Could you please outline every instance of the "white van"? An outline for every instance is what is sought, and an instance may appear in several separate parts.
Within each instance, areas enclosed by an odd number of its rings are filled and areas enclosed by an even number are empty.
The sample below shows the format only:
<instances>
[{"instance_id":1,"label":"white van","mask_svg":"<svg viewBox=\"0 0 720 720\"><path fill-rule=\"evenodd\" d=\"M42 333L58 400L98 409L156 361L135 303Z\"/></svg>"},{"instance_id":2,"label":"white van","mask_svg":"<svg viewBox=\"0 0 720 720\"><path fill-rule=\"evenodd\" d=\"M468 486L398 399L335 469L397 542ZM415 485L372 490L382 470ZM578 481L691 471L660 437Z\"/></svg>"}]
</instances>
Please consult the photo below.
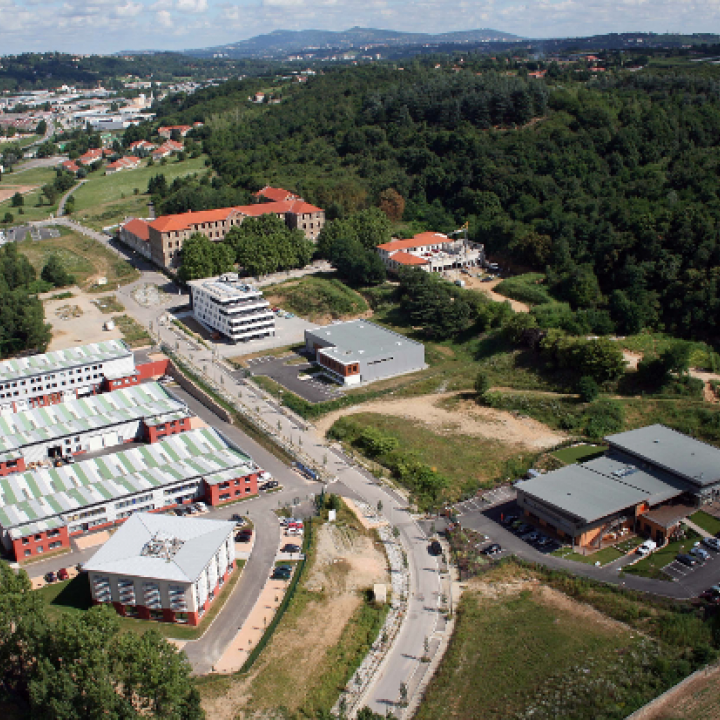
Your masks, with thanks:
<instances>
[{"instance_id":1,"label":"white van","mask_svg":"<svg viewBox=\"0 0 720 720\"><path fill-rule=\"evenodd\" d=\"M639 546L636 551L638 555L644 556L648 555L657 548L657 544L652 540L646 540Z\"/></svg>"}]
</instances>

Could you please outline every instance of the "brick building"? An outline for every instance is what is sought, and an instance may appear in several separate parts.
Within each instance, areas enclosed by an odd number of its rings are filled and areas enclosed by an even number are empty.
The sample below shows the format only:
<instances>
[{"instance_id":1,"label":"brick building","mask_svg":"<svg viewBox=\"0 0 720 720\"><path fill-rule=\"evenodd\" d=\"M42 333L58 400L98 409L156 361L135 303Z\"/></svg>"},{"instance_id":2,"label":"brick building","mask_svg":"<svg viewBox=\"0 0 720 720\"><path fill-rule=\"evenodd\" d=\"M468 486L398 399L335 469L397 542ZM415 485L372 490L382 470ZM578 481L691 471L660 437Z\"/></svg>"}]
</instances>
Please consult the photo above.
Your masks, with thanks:
<instances>
[{"instance_id":1,"label":"brick building","mask_svg":"<svg viewBox=\"0 0 720 720\"><path fill-rule=\"evenodd\" d=\"M68 546L70 538L113 526L124 521L136 512L160 511L203 499L212 504L222 504L257 494L258 475L264 471L257 466L250 456L214 429L202 428L164 437L157 442L59 467L12 474L0 478L0 537L5 551L15 559L21 560Z\"/></svg>"},{"instance_id":2,"label":"brick building","mask_svg":"<svg viewBox=\"0 0 720 720\"><path fill-rule=\"evenodd\" d=\"M128 520L83 567L88 573L93 603L112 603L118 615L197 626L231 574L236 570L235 547L233 538L234 522L138 513Z\"/></svg>"}]
</instances>

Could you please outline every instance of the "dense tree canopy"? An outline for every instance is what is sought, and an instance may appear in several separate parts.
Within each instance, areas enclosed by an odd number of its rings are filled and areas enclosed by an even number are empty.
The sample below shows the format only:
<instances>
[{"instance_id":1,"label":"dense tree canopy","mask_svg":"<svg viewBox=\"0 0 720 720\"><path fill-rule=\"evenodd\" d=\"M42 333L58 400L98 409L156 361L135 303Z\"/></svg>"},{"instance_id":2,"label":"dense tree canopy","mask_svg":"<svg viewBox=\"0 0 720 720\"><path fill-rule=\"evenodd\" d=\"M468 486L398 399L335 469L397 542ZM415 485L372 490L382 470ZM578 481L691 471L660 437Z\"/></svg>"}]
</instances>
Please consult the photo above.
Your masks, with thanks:
<instances>
[{"instance_id":1,"label":"dense tree canopy","mask_svg":"<svg viewBox=\"0 0 720 720\"><path fill-rule=\"evenodd\" d=\"M180 279L184 281L195 279L210 277L234 270L234 260L232 248L222 242L213 242L205 235L201 233L195 233L184 242L181 252L182 263L179 273Z\"/></svg>"},{"instance_id":2,"label":"dense tree canopy","mask_svg":"<svg viewBox=\"0 0 720 720\"><path fill-rule=\"evenodd\" d=\"M551 68L543 81L483 68L481 76L468 64L459 73L408 62L402 72L390 65L329 69L283 95L283 102L252 115L239 110L238 118L203 128L203 143L220 178L213 190L254 191L268 182L295 188L306 199L327 209L330 219L383 203L387 209L389 187L405 200L402 219L426 230L450 231L469 219L471 238L485 244L490 252L548 272L549 287L575 311L585 312L583 325L629 334L647 326L682 335L715 338L720 330L720 95L720 73L717 68L646 69L636 73L626 72L619 59L610 73L597 74ZM212 103L239 97L238 85L213 88ZM202 120L203 95L192 98L192 114Z\"/></svg>"}]
</instances>

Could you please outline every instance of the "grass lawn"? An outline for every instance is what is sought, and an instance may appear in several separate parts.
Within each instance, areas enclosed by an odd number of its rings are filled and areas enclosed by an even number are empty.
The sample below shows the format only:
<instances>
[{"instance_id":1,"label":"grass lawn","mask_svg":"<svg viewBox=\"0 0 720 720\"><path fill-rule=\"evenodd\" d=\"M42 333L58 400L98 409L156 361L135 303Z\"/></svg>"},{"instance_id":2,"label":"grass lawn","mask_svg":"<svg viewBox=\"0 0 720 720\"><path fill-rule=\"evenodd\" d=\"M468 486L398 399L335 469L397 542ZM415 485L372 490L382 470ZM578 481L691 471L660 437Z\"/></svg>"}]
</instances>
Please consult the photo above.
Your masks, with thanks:
<instances>
[{"instance_id":1,"label":"grass lawn","mask_svg":"<svg viewBox=\"0 0 720 720\"><path fill-rule=\"evenodd\" d=\"M113 318L116 324L123 334L123 340L132 348L141 347L151 343L151 338L147 331L136 321L127 315L123 315Z\"/></svg>"},{"instance_id":2,"label":"grass lawn","mask_svg":"<svg viewBox=\"0 0 720 720\"><path fill-rule=\"evenodd\" d=\"M107 176L103 174L103 170L88 174L88 181L74 193L75 203L73 217L97 229L123 221L126 215L147 216L147 205L150 198L146 193L149 180L157 174L164 174L169 184L176 178L193 173L204 173L207 169L205 165L205 156L193 159L188 159L181 163L171 160L165 165L156 164L150 167L144 165L135 170L124 171Z\"/></svg>"},{"instance_id":3,"label":"grass lawn","mask_svg":"<svg viewBox=\"0 0 720 720\"><path fill-rule=\"evenodd\" d=\"M613 546L611 546L587 556L574 552L568 548L561 548L553 552L552 554L568 560L594 565L599 561L601 566L623 557L625 553Z\"/></svg>"},{"instance_id":4,"label":"grass lawn","mask_svg":"<svg viewBox=\"0 0 720 720\"><path fill-rule=\"evenodd\" d=\"M142 633L153 628L166 637L184 640L192 640L201 636L212 620L222 608L242 574L245 560L237 560L237 569L225 586L198 626L192 627L184 625L119 617L122 631ZM85 612L92 606L91 595L87 573L82 573L74 579L49 585L35 591L43 599L48 617L55 621L65 614L75 614Z\"/></svg>"},{"instance_id":5,"label":"grass lawn","mask_svg":"<svg viewBox=\"0 0 720 720\"><path fill-rule=\"evenodd\" d=\"M364 297L337 279L334 274L322 274L324 275L307 276L297 280L291 280L263 288L263 294L273 306L278 305L284 309L315 322L332 319L348 319L362 314L368 311L368 305Z\"/></svg>"},{"instance_id":6,"label":"grass lawn","mask_svg":"<svg viewBox=\"0 0 720 720\"><path fill-rule=\"evenodd\" d=\"M510 298L532 305L536 305L555 302L554 298L550 294L544 284L545 276L541 273L527 273L525 274L505 279L495 287L495 292Z\"/></svg>"},{"instance_id":7,"label":"grass lawn","mask_svg":"<svg viewBox=\"0 0 720 720\"><path fill-rule=\"evenodd\" d=\"M625 681L618 661L625 653L633 651L638 642L630 628L606 623L600 614L586 614L562 593L547 594L537 589L488 597L472 588L463 594L451 643L415 717L419 720L453 719L502 720L509 718L568 718L583 720L595 717L596 706L585 699L586 685L594 683L601 687L610 682Z\"/></svg>"},{"instance_id":8,"label":"grass lawn","mask_svg":"<svg viewBox=\"0 0 720 720\"><path fill-rule=\"evenodd\" d=\"M669 576L662 571L663 568L673 561L678 554L685 553L693 547L695 542L701 539L700 535L688 528L685 540L671 542L663 548L657 550L641 560L637 563L624 569L626 573L657 579L665 580L669 580Z\"/></svg>"},{"instance_id":9,"label":"grass lawn","mask_svg":"<svg viewBox=\"0 0 720 720\"><path fill-rule=\"evenodd\" d=\"M63 227L59 227L61 234L59 238L37 241L27 239L17 244L19 251L27 256L39 275L42 268L50 255L55 253L59 255L67 271L74 275L78 284L82 286L88 285L90 280L105 275L110 286L132 282L141 275L130 263L118 257L94 239L73 232Z\"/></svg>"},{"instance_id":10,"label":"grass lawn","mask_svg":"<svg viewBox=\"0 0 720 720\"><path fill-rule=\"evenodd\" d=\"M0 218L4 217L6 212L10 212L14 217L14 224L22 224L26 222L45 219L57 210L57 203L50 205L45 204L38 206L39 199L41 194L41 186L53 181L56 176L55 169L48 167L43 167L22 171L18 167L14 172L4 175L1 189L6 189L10 186L16 185L21 186L37 186L36 189L24 195L24 206L20 208L12 207L11 198L0 203ZM19 214L21 208L23 213Z\"/></svg>"},{"instance_id":11,"label":"grass lawn","mask_svg":"<svg viewBox=\"0 0 720 720\"><path fill-rule=\"evenodd\" d=\"M553 456L566 464L572 464L583 461L591 460L604 454L605 450L604 446L588 444L578 445L578 446L562 448L552 453Z\"/></svg>"},{"instance_id":12,"label":"grass lawn","mask_svg":"<svg viewBox=\"0 0 720 720\"><path fill-rule=\"evenodd\" d=\"M715 536L720 532L720 520L706 512L701 510L688 517L691 521L706 531Z\"/></svg>"}]
</instances>

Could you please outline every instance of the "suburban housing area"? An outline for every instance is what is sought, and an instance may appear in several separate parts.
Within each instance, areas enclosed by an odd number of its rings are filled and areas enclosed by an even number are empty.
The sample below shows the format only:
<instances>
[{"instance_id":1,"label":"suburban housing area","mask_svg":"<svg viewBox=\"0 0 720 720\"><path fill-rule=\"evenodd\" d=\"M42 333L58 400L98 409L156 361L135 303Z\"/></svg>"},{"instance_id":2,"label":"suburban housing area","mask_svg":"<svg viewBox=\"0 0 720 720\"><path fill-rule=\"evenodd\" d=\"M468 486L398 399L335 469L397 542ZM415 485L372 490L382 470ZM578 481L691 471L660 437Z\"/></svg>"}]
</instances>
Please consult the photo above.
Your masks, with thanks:
<instances>
[{"instance_id":1,"label":"suburban housing area","mask_svg":"<svg viewBox=\"0 0 720 720\"><path fill-rule=\"evenodd\" d=\"M581 547L601 547L606 535L627 529L647 535L660 545L677 530L680 522L697 508L716 499L720 493L720 450L661 425L653 425L605 437L609 451L602 457L535 477L517 484L518 504L526 516L563 539Z\"/></svg>"}]
</instances>

